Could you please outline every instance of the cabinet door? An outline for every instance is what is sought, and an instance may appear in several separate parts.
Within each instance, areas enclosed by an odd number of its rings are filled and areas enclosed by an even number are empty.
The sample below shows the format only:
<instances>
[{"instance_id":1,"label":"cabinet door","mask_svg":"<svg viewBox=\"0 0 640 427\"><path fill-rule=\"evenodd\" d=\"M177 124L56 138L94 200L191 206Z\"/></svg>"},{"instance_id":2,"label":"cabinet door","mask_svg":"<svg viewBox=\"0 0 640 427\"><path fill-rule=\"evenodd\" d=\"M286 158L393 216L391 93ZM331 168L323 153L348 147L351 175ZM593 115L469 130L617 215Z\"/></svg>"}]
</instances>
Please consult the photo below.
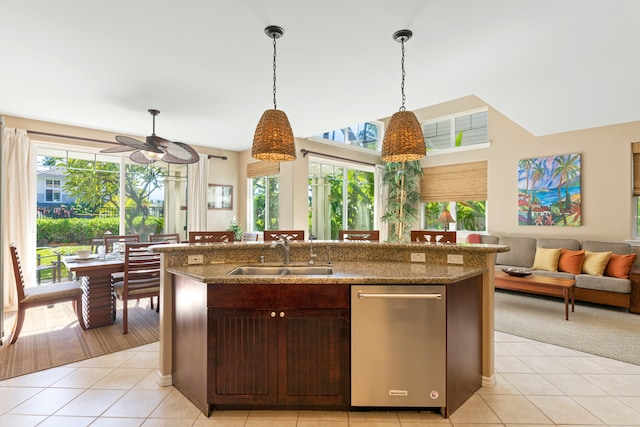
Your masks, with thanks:
<instances>
[{"instance_id":1,"label":"cabinet door","mask_svg":"<svg viewBox=\"0 0 640 427\"><path fill-rule=\"evenodd\" d=\"M349 313L347 309L284 309L278 311L279 327L279 402L284 405L302 405L347 408L349 404Z\"/></svg>"},{"instance_id":2,"label":"cabinet door","mask_svg":"<svg viewBox=\"0 0 640 427\"><path fill-rule=\"evenodd\" d=\"M278 392L278 361L277 333L279 320L275 311L262 309L209 309L209 353L208 363L211 380L208 386L209 402L214 405L273 404L277 402Z\"/></svg>"}]
</instances>

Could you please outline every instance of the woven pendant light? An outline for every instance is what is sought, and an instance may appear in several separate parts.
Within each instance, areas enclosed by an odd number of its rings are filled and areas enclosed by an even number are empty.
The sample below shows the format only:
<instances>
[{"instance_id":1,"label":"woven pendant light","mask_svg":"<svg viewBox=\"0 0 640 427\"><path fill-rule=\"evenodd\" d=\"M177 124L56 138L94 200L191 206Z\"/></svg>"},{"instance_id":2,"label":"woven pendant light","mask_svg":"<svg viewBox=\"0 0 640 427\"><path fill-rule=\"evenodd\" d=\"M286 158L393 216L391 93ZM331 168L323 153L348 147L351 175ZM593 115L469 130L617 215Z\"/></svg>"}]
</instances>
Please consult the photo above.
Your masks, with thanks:
<instances>
[{"instance_id":1,"label":"woven pendant light","mask_svg":"<svg viewBox=\"0 0 640 427\"><path fill-rule=\"evenodd\" d=\"M401 63L402 73L402 82L401 86L402 98L402 105L399 111L393 114L385 131L381 153L382 160L386 162L402 162L418 160L426 156L426 147L423 132L420 124L414 113L410 111L406 111L405 104L404 82L405 78L404 57L404 42L408 40L413 36L411 30L399 30L393 34L393 39L402 44L402 59Z\"/></svg>"},{"instance_id":2,"label":"woven pendant light","mask_svg":"<svg viewBox=\"0 0 640 427\"><path fill-rule=\"evenodd\" d=\"M295 142L291 126L285 112L277 109L276 94L276 40L284 35L284 31L281 27L275 26L269 26L265 28L265 34L273 39L273 98L274 108L265 111L262 116L256 128L253 141L252 150L252 157L260 160L280 162L291 161L296 160Z\"/></svg>"}]
</instances>

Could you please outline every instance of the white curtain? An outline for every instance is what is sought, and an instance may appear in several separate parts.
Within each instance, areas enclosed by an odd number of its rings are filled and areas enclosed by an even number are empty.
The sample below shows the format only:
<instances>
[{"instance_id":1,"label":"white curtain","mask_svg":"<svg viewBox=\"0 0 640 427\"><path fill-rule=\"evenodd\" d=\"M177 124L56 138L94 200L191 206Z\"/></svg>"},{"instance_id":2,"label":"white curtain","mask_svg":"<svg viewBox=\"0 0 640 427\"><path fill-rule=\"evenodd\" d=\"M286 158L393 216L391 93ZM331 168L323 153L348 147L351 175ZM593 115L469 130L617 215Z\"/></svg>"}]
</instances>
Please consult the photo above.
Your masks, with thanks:
<instances>
[{"instance_id":1,"label":"white curtain","mask_svg":"<svg viewBox=\"0 0 640 427\"><path fill-rule=\"evenodd\" d=\"M188 210L188 231L202 231L207 230L207 201L209 160L207 155L200 155L200 161L188 165L188 198L187 202Z\"/></svg>"},{"instance_id":2,"label":"white curtain","mask_svg":"<svg viewBox=\"0 0 640 427\"><path fill-rule=\"evenodd\" d=\"M379 225L380 233L380 241L384 241L388 240L388 222L382 221L380 219L386 211L386 207L388 199L388 186L383 185L384 166L375 166L375 181L379 189L378 196L376 199L374 211L377 217L376 220Z\"/></svg>"},{"instance_id":3,"label":"white curtain","mask_svg":"<svg viewBox=\"0 0 640 427\"><path fill-rule=\"evenodd\" d=\"M2 150L4 181L5 186L2 191L4 211L4 226L1 243L5 249L5 256L3 260L3 308L14 311L17 307L15 284L12 265L8 246L13 241L17 246L27 287L35 283L35 268L36 230L35 218L36 212L35 181L35 152L25 130L5 128Z\"/></svg>"}]
</instances>

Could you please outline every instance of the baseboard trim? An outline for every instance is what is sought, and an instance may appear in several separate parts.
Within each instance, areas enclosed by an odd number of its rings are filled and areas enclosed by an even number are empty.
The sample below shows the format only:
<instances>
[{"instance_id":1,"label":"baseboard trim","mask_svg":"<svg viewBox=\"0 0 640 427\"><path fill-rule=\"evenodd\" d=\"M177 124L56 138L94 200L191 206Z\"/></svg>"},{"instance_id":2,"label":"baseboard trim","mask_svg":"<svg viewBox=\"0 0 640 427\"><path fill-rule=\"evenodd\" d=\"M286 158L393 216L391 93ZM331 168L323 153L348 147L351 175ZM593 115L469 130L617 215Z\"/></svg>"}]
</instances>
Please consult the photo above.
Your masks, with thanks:
<instances>
[{"instance_id":1,"label":"baseboard trim","mask_svg":"<svg viewBox=\"0 0 640 427\"><path fill-rule=\"evenodd\" d=\"M172 379L172 375L164 375L159 371L157 371L157 382L161 387L171 386L173 383Z\"/></svg>"},{"instance_id":2,"label":"baseboard trim","mask_svg":"<svg viewBox=\"0 0 640 427\"><path fill-rule=\"evenodd\" d=\"M497 383L496 377L495 373L489 377L483 376L482 379L482 386L485 387L494 387Z\"/></svg>"}]
</instances>

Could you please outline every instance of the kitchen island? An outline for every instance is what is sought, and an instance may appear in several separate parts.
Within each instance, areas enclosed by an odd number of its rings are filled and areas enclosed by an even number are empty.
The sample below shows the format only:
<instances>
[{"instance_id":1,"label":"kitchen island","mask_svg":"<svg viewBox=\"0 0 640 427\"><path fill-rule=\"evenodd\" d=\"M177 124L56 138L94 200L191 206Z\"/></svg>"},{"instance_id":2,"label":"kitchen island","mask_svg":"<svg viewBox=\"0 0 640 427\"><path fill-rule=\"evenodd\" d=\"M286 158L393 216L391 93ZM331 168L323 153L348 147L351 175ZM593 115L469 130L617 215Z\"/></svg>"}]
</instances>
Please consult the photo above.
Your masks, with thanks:
<instances>
[{"instance_id":1,"label":"kitchen island","mask_svg":"<svg viewBox=\"0 0 640 427\"><path fill-rule=\"evenodd\" d=\"M447 346L447 386L445 403L437 405L445 416L453 411L481 386L493 384L493 291L487 296L495 253L509 248L490 245L370 244L338 242L291 243L291 264L299 267L308 266L309 258L318 266L326 266L331 259L332 274L306 274L228 275L238 267L276 267L282 264L282 254L265 244L171 245L155 249L164 254L165 274L162 287L160 384L173 384L206 414L216 408L272 408L347 409L351 407L350 392L350 290L361 285L390 285L394 286L437 285L446 288L446 342L440 343ZM189 264L190 256L192 262L202 256L202 264ZM490 323L490 335L486 333L487 317ZM490 310L486 309L488 297ZM263 256L264 264L258 262Z\"/></svg>"}]
</instances>

